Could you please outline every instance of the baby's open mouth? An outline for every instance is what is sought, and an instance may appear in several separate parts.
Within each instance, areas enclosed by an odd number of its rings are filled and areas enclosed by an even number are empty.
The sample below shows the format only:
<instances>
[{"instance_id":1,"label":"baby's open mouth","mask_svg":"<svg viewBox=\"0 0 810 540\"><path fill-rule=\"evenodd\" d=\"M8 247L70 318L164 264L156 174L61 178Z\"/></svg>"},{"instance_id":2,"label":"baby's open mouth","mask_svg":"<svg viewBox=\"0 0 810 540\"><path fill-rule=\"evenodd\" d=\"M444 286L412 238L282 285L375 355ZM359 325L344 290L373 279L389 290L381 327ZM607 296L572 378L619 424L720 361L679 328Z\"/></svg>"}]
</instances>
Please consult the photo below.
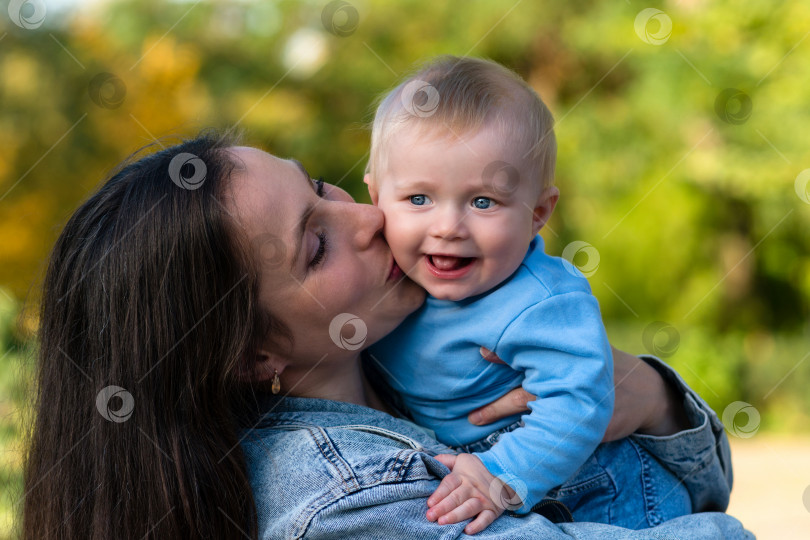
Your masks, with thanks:
<instances>
[{"instance_id":1,"label":"baby's open mouth","mask_svg":"<svg viewBox=\"0 0 810 540\"><path fill-rule=\"evenodd\" d=\"M471 264L475 258L449 256L443 255L427 255L428 259L431 265L440 271L447 272L459 270Z\"/></svg>"}]
</instances>

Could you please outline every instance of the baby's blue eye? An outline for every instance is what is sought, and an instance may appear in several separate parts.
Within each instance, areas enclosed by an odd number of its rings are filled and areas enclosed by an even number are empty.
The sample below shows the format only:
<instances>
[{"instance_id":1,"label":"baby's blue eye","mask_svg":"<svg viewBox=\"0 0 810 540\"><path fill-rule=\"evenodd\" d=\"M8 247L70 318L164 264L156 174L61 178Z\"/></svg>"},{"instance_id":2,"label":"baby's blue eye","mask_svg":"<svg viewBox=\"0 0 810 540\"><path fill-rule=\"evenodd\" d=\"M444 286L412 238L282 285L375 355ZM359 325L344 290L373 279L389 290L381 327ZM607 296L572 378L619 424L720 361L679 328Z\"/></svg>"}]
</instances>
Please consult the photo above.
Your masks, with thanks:
<instances>
[{"instance_id":1,"label":"baby's blue eye","mask_svg":"<svg viewBox=\"0 0 810 540\"><path fill-rule=\"evenodd\" d=\"M492 207L495 203L490 198L486 197L475 197L472 202L473 206L477 209L487 209Z\"/></svg>"},{"instance_id":2,"label":"baby's blue eye","mask_svg":"<svg viewBox=\"0 0 810 540\"><path fill-rule=\"evenodd\" d=\"M431 201L427 196L419 194L421 195L414 195L409 198L411 204L418 206L421 206L429 203Z\"/></svg>"}]
</instances>

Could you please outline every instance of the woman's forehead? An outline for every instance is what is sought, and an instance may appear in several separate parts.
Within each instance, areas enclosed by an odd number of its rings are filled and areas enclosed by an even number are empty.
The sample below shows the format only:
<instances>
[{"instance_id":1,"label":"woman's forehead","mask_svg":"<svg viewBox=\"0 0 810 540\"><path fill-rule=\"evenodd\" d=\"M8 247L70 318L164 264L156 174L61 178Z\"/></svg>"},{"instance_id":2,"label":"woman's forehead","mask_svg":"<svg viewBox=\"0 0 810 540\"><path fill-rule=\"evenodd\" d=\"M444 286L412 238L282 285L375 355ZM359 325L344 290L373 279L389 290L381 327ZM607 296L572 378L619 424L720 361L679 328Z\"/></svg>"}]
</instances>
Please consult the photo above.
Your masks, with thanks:
<instances>
[{"instance_id":1,"label":"woman's forehead","mask_svg":"<svg viewBox=\"0 0 810 540\"><path fill-rule=\"evenodd\" d=\"M304 193L303 187L307 185L296 176L303 176L298 167L289 161L281 159L259 149L246 147L235 147L231 149L238 165L232 173L229 199L226 203L247 229L275 229L280 232L286 229L285 219L291 218L291 212L301 205Z\"/></svg>"},{"instance_id":2,"label":"woman's forehead","mask_svg":"<svg viewBox=\"0 0 810 540\"><path fill-rule=\"evenodd\" d=\"M234 174L247 178L256 187L260 187L269 190L277 189L286 185L293 185L293 187L311 189L309 175L300 162L294 159L283 159L256 148L248 147L232 147L230 150L234 156L236 164Z\"/></svg>"}]
</instances>

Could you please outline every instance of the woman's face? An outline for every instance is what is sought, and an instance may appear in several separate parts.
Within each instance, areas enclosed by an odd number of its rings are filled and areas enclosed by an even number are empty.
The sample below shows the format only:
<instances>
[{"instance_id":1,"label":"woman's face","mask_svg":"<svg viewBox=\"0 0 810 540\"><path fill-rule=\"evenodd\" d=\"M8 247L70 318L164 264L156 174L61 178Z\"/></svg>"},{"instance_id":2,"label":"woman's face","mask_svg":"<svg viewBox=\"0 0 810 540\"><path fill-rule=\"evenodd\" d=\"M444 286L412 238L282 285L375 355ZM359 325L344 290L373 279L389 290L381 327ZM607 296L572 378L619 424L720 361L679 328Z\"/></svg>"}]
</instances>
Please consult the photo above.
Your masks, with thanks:
<instances>
[{"instance_id":1,"label":"woman's face","mask_svg":"<svg viewBox=\"0 0 810 540\"><path fill-rule=\"evenodd\" d=\"M358 351L389 333L425 300L423 290L405 277L395 265L390 251L382 235L383 213L374 206L358 204L341 188L313 181L298 162L280 159L254 148L239 147L230 149L244 166L236 169L232 176L230 195L226 200L228 210L244 229L254 255L260 263L260 300L263 306L290 330L293 340L292 352L284 355L290 364L300 367L318 362L327 354L333 358L356 355Z\"/></svg>"}]
</instances>

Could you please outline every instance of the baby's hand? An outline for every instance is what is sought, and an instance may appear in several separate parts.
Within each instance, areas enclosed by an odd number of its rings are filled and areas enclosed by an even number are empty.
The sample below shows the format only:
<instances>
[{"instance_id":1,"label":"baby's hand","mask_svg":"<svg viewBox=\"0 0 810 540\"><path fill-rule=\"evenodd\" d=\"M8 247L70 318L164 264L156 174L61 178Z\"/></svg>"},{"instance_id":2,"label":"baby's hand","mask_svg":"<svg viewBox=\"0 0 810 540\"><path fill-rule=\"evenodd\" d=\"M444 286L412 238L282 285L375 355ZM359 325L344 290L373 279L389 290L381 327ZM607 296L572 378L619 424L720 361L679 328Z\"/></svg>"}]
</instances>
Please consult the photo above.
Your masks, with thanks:
<instances>
[{"instance_id":1,"label":"baby's hand","mask_svg":"<svg viewBox=\"0 0 810 540\"><path fill-rule=\"evenodd\" d=\"M441 525L457 523L478 516L475 520L466 525L464 532L470 536L484 530L505 510L502 501L515 499L514 491L490 473L478 457L471 454L440 454L435 458L453 471L444 478L436 490L427 501L428 507L427 520L436 521Z\"/></svg>"}]
</instances>

